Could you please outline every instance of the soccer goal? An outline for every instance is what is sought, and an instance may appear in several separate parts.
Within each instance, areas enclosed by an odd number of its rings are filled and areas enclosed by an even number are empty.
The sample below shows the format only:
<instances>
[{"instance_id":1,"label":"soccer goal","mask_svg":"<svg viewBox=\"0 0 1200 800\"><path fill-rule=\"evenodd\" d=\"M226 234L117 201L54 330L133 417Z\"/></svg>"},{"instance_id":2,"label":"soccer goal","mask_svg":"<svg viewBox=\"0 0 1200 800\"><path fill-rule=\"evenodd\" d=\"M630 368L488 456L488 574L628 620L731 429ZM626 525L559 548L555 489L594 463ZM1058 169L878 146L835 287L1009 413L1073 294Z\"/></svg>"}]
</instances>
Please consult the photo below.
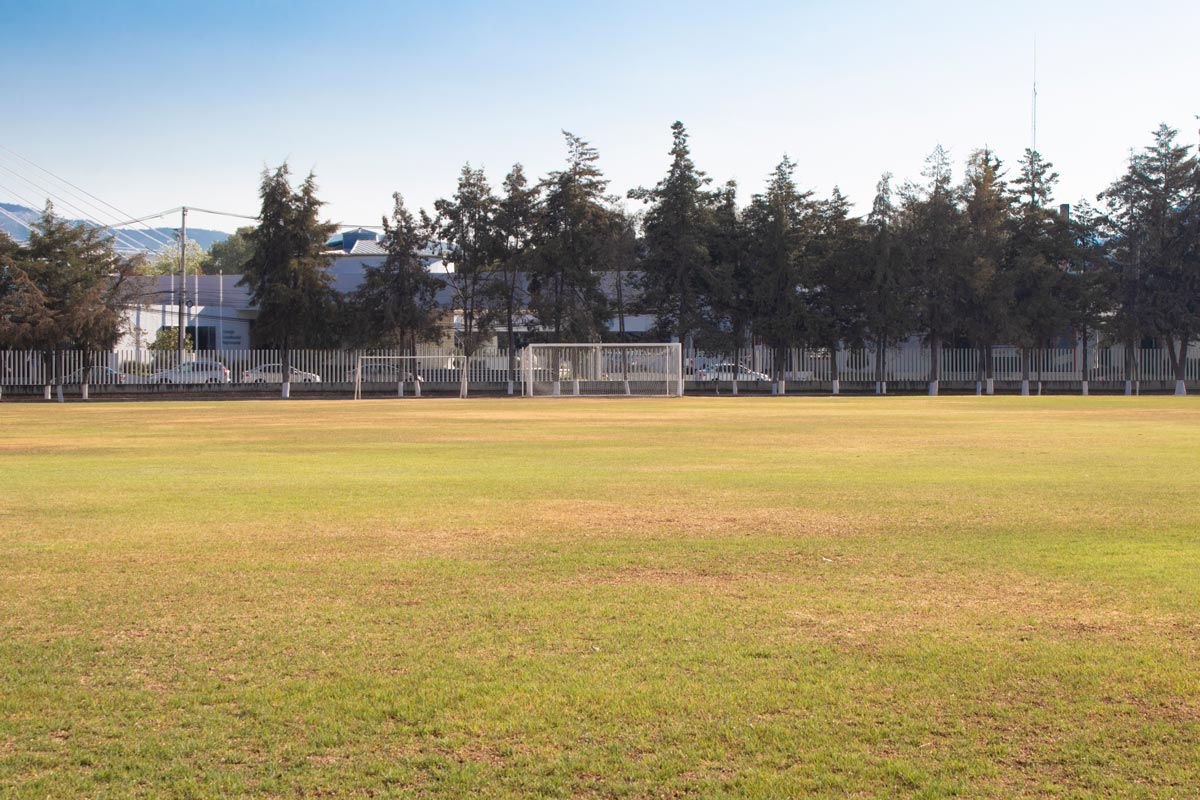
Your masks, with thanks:
<instances>
[{"instance_id":1,"label":"soccer goal","mask_svg":"<svg viewBox=\"0 0 1200 800\"><path fill-rule=\"evenodd\" d=\"M681 396L683 391L682 352L679 343L647 344L530 344L524 349L521 364L523 393L527 396Z\"/></svg>"},{"instance_id":2,"label":"soccer goal","mask_svg":"<svg viewBox=\"0 0 1200 800\"><path fill-rule=\"evenodd\" d=\"M354 399L362 399L364 386L395 385L397 396L404 397L407 391L417 398L421 396L423 383L458 384L460 397L466 397L468 382L467 357L458 355L363 356L358 357L352 377L354 384Z\"/></svg>"}]
</instances>

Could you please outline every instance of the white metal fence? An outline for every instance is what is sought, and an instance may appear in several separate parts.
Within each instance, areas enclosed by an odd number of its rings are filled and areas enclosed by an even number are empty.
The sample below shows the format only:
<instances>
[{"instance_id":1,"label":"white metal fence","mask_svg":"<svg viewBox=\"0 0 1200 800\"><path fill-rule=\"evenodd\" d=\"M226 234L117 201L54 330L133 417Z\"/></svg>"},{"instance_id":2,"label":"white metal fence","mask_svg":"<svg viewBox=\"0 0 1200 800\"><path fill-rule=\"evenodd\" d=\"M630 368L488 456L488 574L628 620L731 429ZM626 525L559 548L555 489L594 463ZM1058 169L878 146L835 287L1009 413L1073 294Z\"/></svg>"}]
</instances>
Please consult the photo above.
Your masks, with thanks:
<instances>
[{"instance_id":1,"label":"white metal fence","mask_svg":"<svg viewBox=\"0 0 1200 800\"><path fill-rule=\"evenodd\" d=\"M0 351L0 386L81 385L89 363L88 382L92 386L176 383L242 383L255 381L248 373L281 361L276 350L220 350L185 353L181 362L176 352L141 349L91 353L63 351L56 368L51 354L32 351ZM1121 382L1127 379L1145 382L1173 382L1175 378L1166 350L1135 349L1127 367L1127 350L1122 346L1088 349L1086 371L1081 348L1031 350L1030 380L1053 382ZM837 359L839 379L844 383L876 381L876 353L874 349L829 351L794 349L783 352L782 378L801 387L805 384L828 384L833 378L833 358ZM775 351L761 346L737 351L721 352L685 351L683 380L690 382L729 381L735 374L741 382L775 378ZM322 383L353 384L359 356L403 356L412 352L377 350L292 350L291 367L319 377ZM478 351L467 364L469 384L499 384L521 380L519 352L511 361L506 349L494 348ZM891 382L924 382L930 375L930 348L909 346L888 349L885 358L884 380ZM942 349L939 378L946 383L974 383L978 378L980 353L975 349ZM1014 347L993 348L991 377L1004 383L1022 379L1021 353ZM425 347L414 353L427 359L446 359L445 378L458 382L460 375L452 358L462 354L450 348ZM1200 346L1193 345L1188 355L1186 379L1189 384L1200 383Z\"/></svg>"},{"instance_id":2,"label":"white metal fence","mask_svg":"<svg viewBox=\"0 0 1200 800\"><path fill-rule=\"evenodd\" d=\"M1126 367L1128 353L1123 345L1088 349L1085 375L1082 349L1070 348L1030 350L1029 378L1036 381L1122 382L1128 374L1133 380L1173 382L1175 378L1167 351L1158 349L1135 349L1129 371ZM860 350L818 351L795 349L785 351L780 376L790 383L827 383L833 380L833 359L837 358L838 376L842 382L874 382L877 378L877 354L874 348ZM758 346L737 351L721 352L692 351L685 356L685 377L689 380L707 380L713 373L725 381L734 371L728 365L740 365L739 380L753 380L755 373L773 379L776 375L776 353L772 348ZM924 382L930 377L931 352L928 347L888 348L884 357L883 381L891 382ZM974 383L980 375L980 350L971 348L942 348L940 363L940 381L954 383ZM998 381L1021 381L1023 376L1021 351L1014 347L995 347L991 353L991 377ZM1189 349L1186 376L1188 382L1200 382L1200 344ZM990 377L984 363L983 376Z\"/></svg>"}]
</instances>

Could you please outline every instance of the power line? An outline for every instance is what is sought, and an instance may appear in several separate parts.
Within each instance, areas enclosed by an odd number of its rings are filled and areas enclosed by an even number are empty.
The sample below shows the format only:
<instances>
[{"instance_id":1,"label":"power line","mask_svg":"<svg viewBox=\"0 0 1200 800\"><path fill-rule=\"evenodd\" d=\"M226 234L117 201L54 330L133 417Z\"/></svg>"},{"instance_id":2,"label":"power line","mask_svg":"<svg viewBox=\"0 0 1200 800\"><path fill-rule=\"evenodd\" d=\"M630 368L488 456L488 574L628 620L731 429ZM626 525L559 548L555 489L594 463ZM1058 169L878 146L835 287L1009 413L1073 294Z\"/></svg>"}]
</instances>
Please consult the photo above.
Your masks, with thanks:
<instances>
[{"instance_id":1,"label":"power line","mask_svg":"<svg viewBox=\"0 0 1200 800\"><path fill-rule=\"evenodd\" d=\"M0 208L0 214L2 214L23 227L32 232L32 227L27 223L5 209Z\"/></svg>"},{"instance_id":2,"label":"power line","mask_svg":"<svg viewBox=\"0 0 1200 800\"><path fill-rule=\"evenodd\" d=\"M0 145L1 149L24 162L49 175L64 184L84 194L116 212L120 216L130 216L126 212L59 176L22 155L17 153L4 145ZM164 244L170 244L169 240L148 226L144 226L153 234L161 239Z\"/></svg>"},{"instance_id":3,"label":"power line","mask_svg":"<svg viewBox=\"0 0 1200 800\"><path fill-rule=\"evenodd\" d=\"M126 248L134 250L145 250L149 248L138 247L136 243L126 237L123 237L121 232L92 220L88 219L88 212L63 199L51 191L9 168L4 164L0 163L0 170L4 170L33 188L37 192L46 194L48 198L79 215L83 221L99 225L99 227L110 230L115 240L122 242ZM10 188L5 189L21 199L32 208L36 208L31 201L19 195Z\"/></svg>"},{"instance_id":4,"label":"power line","mask_svg":"<svg viewBox=\"0 0 1200 800\"><path fill-rule=\"evenodd\" d=\"M59 190L88 208L88 210L64 200L52 190L41 184L17 172L10 167L0 164L7 171L19 177L27 183L54 196L60 204L74 208L76 212L82 214L86 219L95 215L94 221L105 227L111 227L103 223L103 217L111 215L108 211L70 191ZM168 239L152 229L148 229L146 233L137 230L136 234L156 243L159 247L169 244ZM53 173L45 172L55 178ZM67 181L59 181L71 185Z\"/></svg>"}]
</instances>

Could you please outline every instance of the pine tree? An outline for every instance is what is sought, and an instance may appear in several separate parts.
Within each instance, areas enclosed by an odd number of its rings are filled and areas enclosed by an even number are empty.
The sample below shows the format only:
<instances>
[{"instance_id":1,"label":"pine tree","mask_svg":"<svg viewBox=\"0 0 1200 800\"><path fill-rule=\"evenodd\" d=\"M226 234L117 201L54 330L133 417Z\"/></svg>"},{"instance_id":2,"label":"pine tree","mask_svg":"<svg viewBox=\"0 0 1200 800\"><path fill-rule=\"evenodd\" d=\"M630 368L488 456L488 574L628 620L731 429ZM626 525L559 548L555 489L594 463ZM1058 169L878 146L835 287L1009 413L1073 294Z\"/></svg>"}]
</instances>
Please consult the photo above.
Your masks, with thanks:
<instances>
[{"instance_id":1,"label":"pine tree","mask_svg":"<svg viewBox=\"0 0 1200 800\"><path fill-rule=\"evenodd\" d=\"M807 298L812 324L809 343L825 348L830 353L833 393L839 393L841 354L844 346L861 346L864 338L866 310L864 288L866 264L866 243L862 221L849 215L850 203L836 186L829 199L818 203L815 210L817 230L812 249L812 289Z\"/></svg>"},{"instance_id":2,"label":"pine tree","mask_svg":"<svg viewBox=\"0 0 1200 800\"><path fill-rule=\"evenodd\" d=\"M52 358L53 383L61 381L61 352L72 347L85 351L85 380L90 371L92 351L113 348L123 331L125 323L124 311L135 295L134 275L143 267L140 260L123 258L116 252L112 240L99 229L57 218L50 203L32 228L28 242L16 252L13 285L25 317L26 342L44 351Z\"/></svg>"},{"instance_id":3,"label":"pine tree","mask_svg":"<svg viewBox=\"0 0 1200 800\"><path fill-rule=\"evenodd\" d=\"M753 285L753 330L774 352L776 391L782 389L786 355L789 350L812 333L812 320L806 296L810 290L809 248L816 231L815 213L810 193L798 190L793 176L795 165L786 155L770 176L765 192L755 196L747 210L748 254Z\"/></svg>"},{"instance_id":4,"label":"pine tree","mask_svg":"<svg viewBox=\"0 0 1200 800\"><path fill-rule=\"evenodd\" d=\"M329 336L336 313L336 301L328 271L330 260L324 252L326 243L337 226L319 221L320 202L316 196L315 177L310 173L298 190L293 190L289 180L289 167L285 163L273 171L264 170L260 187L261 208L258 225L251 235L253 251L238 285L249 287L250 301L258 310L254 333L258 341L279 348L283 377L282 394L290 397L291 352L293 348L318 345Z\"/></svg>"},{"instance_id":5,"label":"pine tree","mask_svg":"<svg viewBox=\"0 0 1200 800\"><path fill-rule=\"evenodd\" d=\"M1014 285L1010 246L1013 197L1003 177L1002 162L987 148L973 152L969 159L962 189L964 234L963 243L965 291L960 330L978 351L976 393L982 393L985 376L990 394L993 378L992 348L1000 339L1019 337L1021 327L1016 317L1013 297Z\"/></svg>"},{"instance_id":6,"label":"pine tree","mask_svg":"<svg viewBox=\"0 0 1200 800\"><path fill-rule=\"evenodd\" d=\"M44 294L17 263L20 248L5 232L0 231L0 348L25 349L38 348L52 337L55 318Z\"/></svg>"},{"instance_id":7,"label":"pine tree","mask_svg":"<svg viewBox=\"0 0 1200 800\"><path fill-rule=\"evenodd\" d=\"M1079 261L1077 234L1069 219L1053 211L1053 190L1058 178L1051 164L1036 151L1027 149L1020 163L1020 171L1016 182L1020 202L1011 220L1011 273L1013 320L1011 339L1022 348L1022 394L1028 393L1030 376L1030 349L1047 344L1050 339L1061 334L1070 326L1072 317L1069 305L1074 277L1068 266Z\"/></svg>"},{"instance_id":8,"label":"pine tree","mask_svg":"<svg viewBox=\"0 0 1200 800\"><path fill-rule=\"evenodd\" d=\"M915 288L902 238L897 232L899 212L894 203L891 185L891 173L885 173L877 184L876 193L866 225L867 240L862 283L864 333L874 344L876 352L876 393L886 393L886 359L888 346L908 336L914 329Z\"/></svg>"},{"instance_id":9,"label":"pine tree","mask_svg":"<svg viewBox=\"0 0 1200 800\"><path fill-rule=\"evenodd\" d=\"M735 351L749 344L754 313L753 275L749 249L749 237L743 214L737 206L736 182L730 180L715 194L713 222L708 249L713 261L716 285L713 300L713 311L719 329L727 334Z\"/></svg>"},{"instance_id":10,"label":"pine tree","mask_svg":"<svg viewBox=\"0 0 1200 800\"><path fill-rule=\"evenodd\" d=\"M963 269L965 258L963 247L963 217L952 187L952 176L948 153L939 144L927 159L924 174L928 182L922 187L906 185L903 195L903 227L905 243L914 271L914 285L918 287L917 304L919 327L925 331L930 347L929 393L935 395L939 392L941 349L943 342L961 327L966 290Z\"/></svg>"},{"instance_id":11,"label":"pine tree","mask_svg":"<svg viewBox=\"0 0 1200 800\"><path fill-rule=\"evenodd\" d=\"M1109 210L1103 222L1112 242L1111 252L1122 286L1120 310L1113 323L1127 341L1129 367L1138 337L1148 333L1162 338L1176 376L1176 391L1183 394L1188 345L1200 329L1200 265L1197 261L1197 243L1200 209L1200 173L1196 158L1189 155L1187 147L1176 143L1177 132L1163 124L1154 132L1154 143L1131 157L1126 174L1100 195ZM1134 376L1127 372L1127 393Z\"/></svg>"},{"instance_id":12,"label":"pine tree","mask_svg":"<svg viewBox=\"0 0 1200 800\"><path fill-rule=\"evenodd\" d=\"M440 248L440 257L453 267L447 274L456 313L461 313L462 323L459 341L464 354L469 359L492 332L496 315L492 305L494 270L501 253L502 239L497 222L498 202L482 170L467 164L461 170L456 191L452 199L441 199L435 202L436 218L425 223ZM466 373L464 369L462 379L465 387Z\"/></svg>"},{"instance_id":13,"label":"pine tree","mask_svg":"<svg viewBox=\"0 0 1200 800\"><path fill-rule=\"evenodd\" d=\"M550 173L542 182L544 197L538 221L537 250L537 268L530 278L530 300L538 325L556 341L598 341L606 329L610 314L609 301L603 291L601 279L608 239L612 229L607 218L605 192L608 183L597 165L598 152L585 141L564 130L568 153L566 169Z\"/></svg>"},{"instance_id":14,"label":"pine tree","mask_svg":"<svg viewBox=\"0 0 1200 800\"><path fill-rule=\"evenodd\" d=\"M712 235L714 194L704 189L711 182L693 163L688 145L688 135L682 123L677 121L671 126L673 143L670 153L672 160L666 176L652 189L639 188L629 192L629 198L642 200L649 205L643 223L644 256L641 261L641 309L655 317L655 332L661 336L671 336L686 345L692 336L715 330L710 300L715 292L716 278L708 245Z\"/></svg>"},{"instance_id":15,"label":"pine tree","mask_svg":"<svg viewBox=\"0 0 1200 800\"><path fill-rule=\"evenodd\" d=\"M528 304L527 276L533 261L533 243L539 194L539 187L530 187L522 165L518 163L513 166L504 182L504 196L500 199L497 216L497 226L499 238L499 254L496 277L493 287L496 296L499 315L504 322L509 356L509 392L517 379L517 343L514 329L521 313Z\"/></svg>"},{"instance_id":16,"label":"pine tree","mask_svg":"<svg viewBox=\"0 0 1200 800\"><path fill-rule=\"evenodd\" d=\"M354 294L353 303L362 340L374 345L396 346L414 353L417 342L435 339L438 333L438 315L437 292L445 283L430 273L424 251L426 244L424 236L412 214L408 211L400 194L394 193L392 215L383 219L384 234L382 243L387 254L382 265L365 267L363 281Z\"/></svg>"}]
</instances>

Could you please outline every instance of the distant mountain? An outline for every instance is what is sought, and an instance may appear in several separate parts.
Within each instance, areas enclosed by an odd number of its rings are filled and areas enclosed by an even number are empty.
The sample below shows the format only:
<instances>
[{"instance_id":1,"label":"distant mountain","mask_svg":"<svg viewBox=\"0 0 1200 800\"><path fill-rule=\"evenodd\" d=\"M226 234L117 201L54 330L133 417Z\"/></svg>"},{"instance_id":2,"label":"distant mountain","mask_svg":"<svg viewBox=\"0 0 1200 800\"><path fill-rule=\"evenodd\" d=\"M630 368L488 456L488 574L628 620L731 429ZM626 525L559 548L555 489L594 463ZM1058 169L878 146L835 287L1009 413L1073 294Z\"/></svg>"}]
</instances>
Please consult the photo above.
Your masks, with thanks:
<instances>
[{"instance_id":1,"label":"distant mountain","mask_svg":"<svg viewBox=\"0 0 1200 800\"><path fill-rule=\"evenodd\" d=\"M0 203L0 211L8 213L0 213L0 229L17 241L24 242L28 237L28 229L8 216L10 214L28 225L39 217L41 212L24 206L5 203ZM151 229L159 236L155 236L144 228L120 228L121 239L134 246L157 250L161 248L163 240L174 240L177 229L169 227L156 227ZM223 241L231 235L225 231L189 227L187 232L189 240L197 242L206 252L215 242Z\"/></svg>"}]
</instances>

